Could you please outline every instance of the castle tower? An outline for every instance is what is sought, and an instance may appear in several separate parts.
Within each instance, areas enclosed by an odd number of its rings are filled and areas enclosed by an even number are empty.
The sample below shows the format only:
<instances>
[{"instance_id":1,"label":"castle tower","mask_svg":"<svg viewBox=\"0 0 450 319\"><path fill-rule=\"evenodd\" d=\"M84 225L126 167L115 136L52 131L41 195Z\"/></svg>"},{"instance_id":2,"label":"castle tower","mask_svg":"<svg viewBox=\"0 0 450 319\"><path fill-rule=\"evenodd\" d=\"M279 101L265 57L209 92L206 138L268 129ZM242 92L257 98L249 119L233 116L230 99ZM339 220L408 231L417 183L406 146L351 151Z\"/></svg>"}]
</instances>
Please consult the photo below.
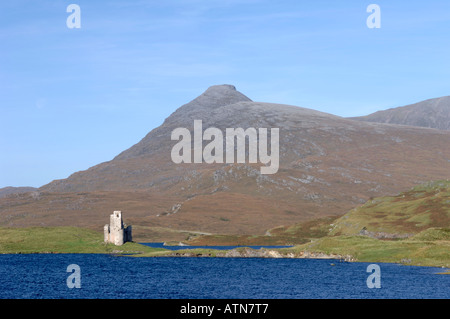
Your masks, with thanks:
<instances>
[{"instance_id":1,"label":"castle tower","mask_svg":"<svg viewBox=\"0 0 450 319\"><path fill-rule=\"evenodd\" d=\"M114 211L110 216L110 225L106 224L104 227L104 241L107 243L113 243L118 246L122 245L126 242L132 240L132 233L131 235L132 230L131 226L124 228L121 211Z\"/></svg>"}]
</instances>

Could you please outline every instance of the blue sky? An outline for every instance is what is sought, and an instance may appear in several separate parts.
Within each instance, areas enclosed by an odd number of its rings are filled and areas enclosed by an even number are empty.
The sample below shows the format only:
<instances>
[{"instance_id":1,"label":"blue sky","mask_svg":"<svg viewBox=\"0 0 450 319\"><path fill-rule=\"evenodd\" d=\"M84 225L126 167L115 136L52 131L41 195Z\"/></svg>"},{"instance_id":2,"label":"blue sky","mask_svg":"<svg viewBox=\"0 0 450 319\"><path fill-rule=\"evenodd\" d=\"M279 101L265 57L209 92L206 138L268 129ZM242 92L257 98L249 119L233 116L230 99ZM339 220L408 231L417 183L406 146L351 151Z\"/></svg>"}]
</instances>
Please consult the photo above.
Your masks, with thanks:
<instances>
[{"instance_id":1,"label":"blue sky","mask_svg":"<svg viewBox=\"0 0 450 319\"><path fill-rule=\"evenodd\" d=\"M188 0L170 1L134 0L93 1L16 0L0 2L0 186L41 186L55 179L66 178L72 173L112 159L116 155L136 143L180 106L190 101L213 84L231 84L254 101L282 103L306 107L342 116L356 116L450 94L450 1L358 1ZM81 7L81 29L70 29L66 27L67 7L72 2ZM366 7L373 2L381 7L381 29L368 29Z\"/></svg>"}]
</instances>

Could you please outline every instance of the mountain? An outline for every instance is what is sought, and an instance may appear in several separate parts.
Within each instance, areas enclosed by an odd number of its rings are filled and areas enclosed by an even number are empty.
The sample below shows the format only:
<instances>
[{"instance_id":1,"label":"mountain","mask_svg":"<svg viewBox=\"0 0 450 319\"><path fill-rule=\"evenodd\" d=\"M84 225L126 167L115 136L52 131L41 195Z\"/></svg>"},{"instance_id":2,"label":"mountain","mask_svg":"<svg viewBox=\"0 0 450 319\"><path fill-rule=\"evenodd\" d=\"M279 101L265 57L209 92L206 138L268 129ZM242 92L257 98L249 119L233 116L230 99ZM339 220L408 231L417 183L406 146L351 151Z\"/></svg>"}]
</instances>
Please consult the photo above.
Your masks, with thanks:
<instances>
[{"instance_id":1,"label":"mountain","mask_svg":"<svg viewBox=\"0 0 450 319\"><path fill-rule=\"evenodd\" d=\"M165 120L163 124L149 132L141 141L119 154L112 160L73 174L66 179L56 180L38 189L38 195L23 194L14 198L0 199L1 226L80 226L102 229L112 211L123 210L126 224L133 224L134 238L139 240L184 239L192 233L249 234L263 234L271 228L330 215L340 215L373 197L389 195L423 182L450 177L450 131L358 121L344 118L302 107L252 101L231 85L217 85L209 88L197 98L179 108ZM256 128L279 129L279 168L275 174L261 174L261 162L248 163L249 148L245 163L174 163L171 158L172 149L180 141L171 139L172 132L178 128L186 128L193 137L195 120L202 120L203 130L214 127L223 132L228 128ZM202 148L210 142L203 141Z\"/></svg>"},{"instance_id":2,"label":"mountain","mask_svg":"<svg viewBox=\"0 0 450 319\"><path fill-rule=\"evenodd\" d=\"M376 112L366 116L354 117L352 119L363 121L406 125L433 128L444 130L450 130L450 96L446 96L427 100L413 104Z\"/></svg>"},{"instance_id":3,"label":"mountain","mask_svg":"<svg viewBox=\"0 0 450 319\"><path fill-rule=\"evenodd\" d=\"M167 143L170 141L171 131L178 127L191 127L194 120L202 119L205 125L205 122L215 124L219 124L224 121L226 114L222 113L225 106L232 105L241 102L252 102L249 98L237 91L235 87L231 85L216 85L209 88L202 94L190 102L180 107L164 121L163 125L157 128L152 131L138 143L114 158L116 160L122 160L137 157L143 155L149 155L161 151L161 141L166 148L170 146L174 143ZM210 114L218 117L215 123L211 123L214 121L207 121Z\"/></svg>"},{"instance_id":4,"label":"mountain","mask_svg":"<svg viewBox=\"0 0 450 319\"><path fill-rule=\"evenodd\" d=\"M12 195L30 192L37 190L36 188L32 187L3 187L5 188L0 188L0 198Z\"/></svg>"}]
</instances>

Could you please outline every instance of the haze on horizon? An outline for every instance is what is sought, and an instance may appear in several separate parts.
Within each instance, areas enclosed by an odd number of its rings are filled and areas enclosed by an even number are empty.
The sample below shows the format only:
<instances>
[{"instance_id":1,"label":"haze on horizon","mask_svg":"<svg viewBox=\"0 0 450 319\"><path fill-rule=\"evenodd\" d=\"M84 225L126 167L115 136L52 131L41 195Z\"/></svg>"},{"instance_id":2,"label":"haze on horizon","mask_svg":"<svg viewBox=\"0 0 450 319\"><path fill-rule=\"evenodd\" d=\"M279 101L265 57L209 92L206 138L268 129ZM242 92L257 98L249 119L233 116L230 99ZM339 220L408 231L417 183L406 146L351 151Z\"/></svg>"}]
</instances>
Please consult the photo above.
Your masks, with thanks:
<instances>
[{"instance_id":1,"label":"haze on horizon","mask_svg":"<svg viewBox=\"0 0 450 319\"><path fill-rule=\"evenodd\" d=\"M0 106L1 110L0 125L0 186L39 186L108 160L137 142L179 107L193 99L211 85L229 83L255 101L279 103L301 106L345 117L366 115L379 110L400 106L450 94L450 41L450 3L446 1L375 1L381 8L381 29L369 29L366 24L368 2L342 1L307 1L229 0L220 1L190 0L169 2L116 0L107 2L75 1L81 8L81 29L68 29L66 25L68 3L63 1L19 1L0 3Z\"/></svg>"}]
</instances>

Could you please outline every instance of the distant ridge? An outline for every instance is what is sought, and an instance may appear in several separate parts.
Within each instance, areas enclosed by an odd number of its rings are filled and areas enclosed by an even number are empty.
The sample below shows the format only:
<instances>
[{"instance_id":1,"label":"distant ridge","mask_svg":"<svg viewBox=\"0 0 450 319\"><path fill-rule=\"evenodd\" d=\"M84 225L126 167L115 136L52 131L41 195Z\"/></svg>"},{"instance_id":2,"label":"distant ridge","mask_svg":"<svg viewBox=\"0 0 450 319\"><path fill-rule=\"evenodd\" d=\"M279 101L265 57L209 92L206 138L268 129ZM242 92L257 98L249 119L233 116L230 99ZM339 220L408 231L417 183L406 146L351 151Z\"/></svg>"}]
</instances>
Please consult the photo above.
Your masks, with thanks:
<instances>
[{"instance_id":1,"label":"distant ridge","mask_svg":"<svg viewBox=\"0 0 450 319\"><path fill-rule=\"evenodd\" d=\"M450 130L450 96L444 96L446 97L435 98L404 106L376 112L366 116L356 117L352 117L351 119L362 121L395 124L434 128L442 130Z\"/></svg>"},{"instance_id":2,"label":"distant ridge","mask_svg":"<svg viewBox=\"0 0 450 319\"><path fill-rule=\"evenodd\" d=\"M13 187L9 186L9 187L0 188L0 198L15 194L20 194L30 192L37 190L37 188L31 187Z\"/></svg>"}]
</instances>

